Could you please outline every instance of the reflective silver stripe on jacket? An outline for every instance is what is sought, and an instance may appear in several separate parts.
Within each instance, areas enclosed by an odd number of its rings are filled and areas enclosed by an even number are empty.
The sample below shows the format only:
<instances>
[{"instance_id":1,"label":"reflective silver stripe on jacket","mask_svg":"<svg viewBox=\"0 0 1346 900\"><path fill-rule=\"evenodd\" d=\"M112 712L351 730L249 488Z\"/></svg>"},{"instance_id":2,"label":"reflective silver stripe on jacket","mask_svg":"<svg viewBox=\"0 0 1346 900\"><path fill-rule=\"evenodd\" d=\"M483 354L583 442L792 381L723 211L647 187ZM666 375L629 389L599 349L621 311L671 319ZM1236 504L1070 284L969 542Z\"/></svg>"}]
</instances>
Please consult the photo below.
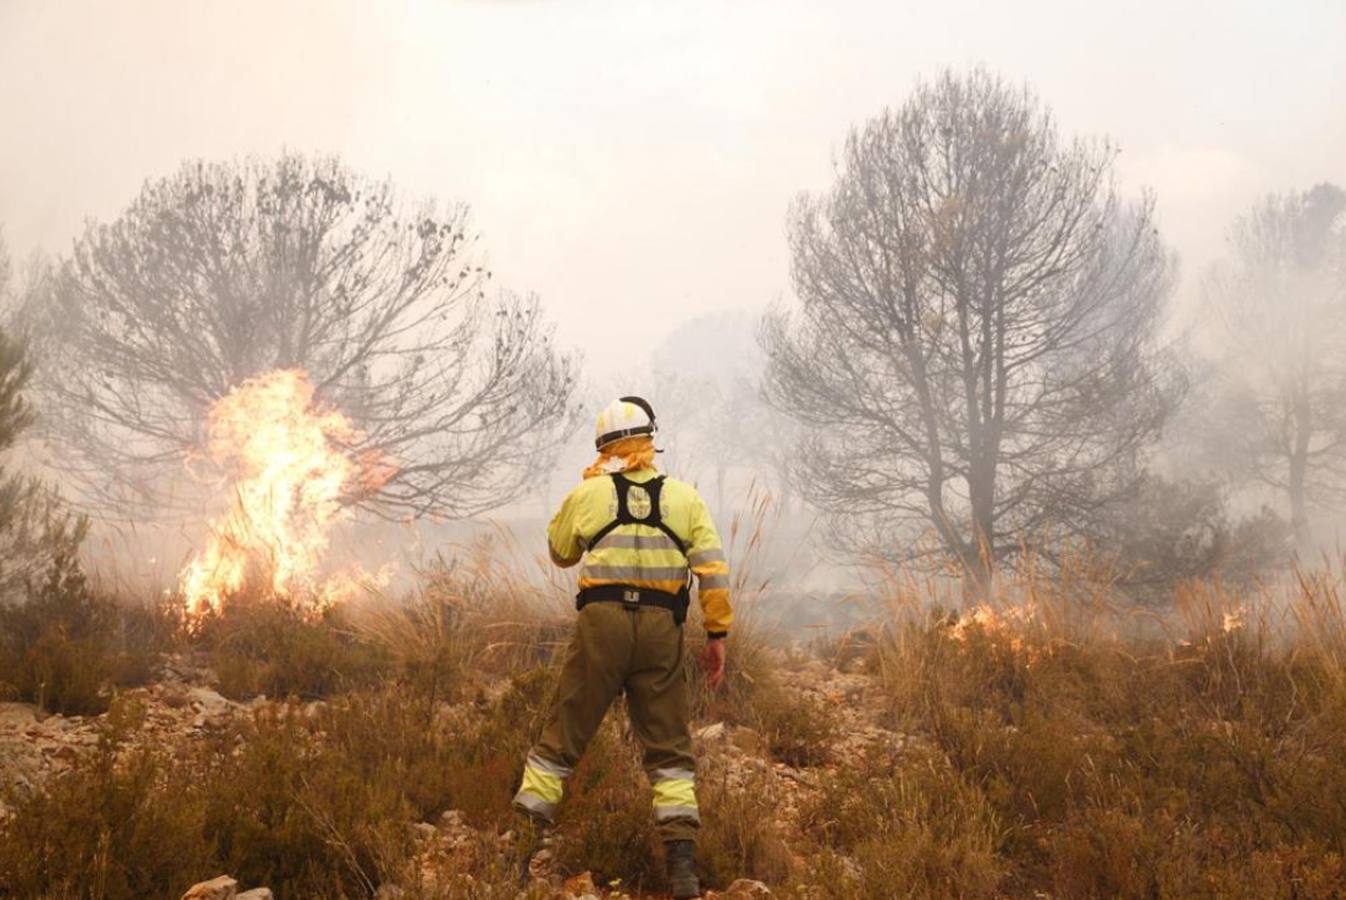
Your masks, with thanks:
<instances>
[{"instance_id":1,"label":"reflective silver stripe on jacket","mask_svg":"<svg viewBox=\"0 0 1346 900\"><path fill-rule=\"evenodd\" d=\"M711 549L694 552L689 555L689 562L693 567L711 563L724 561L725 557L722 548Z\"/></svg>"},{"instance_id":2,"label":"reflective silver stripe on jacket","mask_svg":"<svg viewBox=\"0 0 1346 900\"><path fill-rule=\"evenodd\" d=\"M623 583L636 580L643 581L682 581L686 579L688 570L685 566L662 567L586 565L581 574L584 578L608 580Z\"/></svg>"},{"instance_id":3,"label":"reflective silver stripe on jacket","mask_svg":"<svg viewBox=\"0 0 1346 900\"><path fill-rule=\"evenodd\" d=\"M644 534L630 534L618 533L614 531L605 536L590 549L595 550L607 548L653 551L668 550L681 551L676 543L667 535L661 532L652 535Z\"/></svg>"},{"instance_id":4,"label":"reflective silver stripe on jacket","mask_svg":"<svg viewBox=\"0 0 1346 900\"><path fill-rule=\"evenodd\" d=\"M729 576L722 574L713 574L715 575L700 576L698 582L700 589L709 589L730 588L730 583Z\"/></svg>"}]
</instances>

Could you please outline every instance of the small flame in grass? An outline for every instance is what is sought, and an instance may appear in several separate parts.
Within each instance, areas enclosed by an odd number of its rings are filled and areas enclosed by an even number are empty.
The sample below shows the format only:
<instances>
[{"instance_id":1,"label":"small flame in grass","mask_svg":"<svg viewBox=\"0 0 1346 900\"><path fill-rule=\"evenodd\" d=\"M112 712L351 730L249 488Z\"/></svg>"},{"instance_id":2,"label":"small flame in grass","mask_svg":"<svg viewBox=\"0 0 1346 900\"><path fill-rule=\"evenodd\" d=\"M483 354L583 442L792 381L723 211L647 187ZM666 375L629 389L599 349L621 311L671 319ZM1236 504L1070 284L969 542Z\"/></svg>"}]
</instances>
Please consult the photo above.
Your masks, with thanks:
<instances>
[{"instance_id":1,"label":"small flame in grass","mask_svg":"<svg viewBox=\"0 0 1346 900\"><path fill-rule=\"evenodd\" d=\"M353 455L345 449L363 437L339 411L322 409L314 403L313 388L303 370L276 370L245 381L213 405L208 418L207 455L230 475L233 501L227 514L211 523L209 542L181 573L180 584L189 614L194 617L219 607L223 600L247 587L266 589L278 596L299 597L319 608L353 593L367 576L357 567L323 578L318 572L334 526L353 517L349 496L376 490L397 471L375 454ZM372 578L387 582L386 571Z\"/></svg>"},{"instance_id":2,"label":"small flame in grass","mask_svg":"<svg viewBox=\"0 0 1346 900\"><path fill-rule=\"evenodd\" d=\"M967 643L974 629L982 634L1006 639L1011 650L1017 653L1025 649L1026 645L1021 632L1029 625L1037 621L1037 608L1031 604L1019 606L1007 606L998 610L986 604L979 604L964 613L949 631L949 637L956 642Z\"/></svg>"}]
</instances>

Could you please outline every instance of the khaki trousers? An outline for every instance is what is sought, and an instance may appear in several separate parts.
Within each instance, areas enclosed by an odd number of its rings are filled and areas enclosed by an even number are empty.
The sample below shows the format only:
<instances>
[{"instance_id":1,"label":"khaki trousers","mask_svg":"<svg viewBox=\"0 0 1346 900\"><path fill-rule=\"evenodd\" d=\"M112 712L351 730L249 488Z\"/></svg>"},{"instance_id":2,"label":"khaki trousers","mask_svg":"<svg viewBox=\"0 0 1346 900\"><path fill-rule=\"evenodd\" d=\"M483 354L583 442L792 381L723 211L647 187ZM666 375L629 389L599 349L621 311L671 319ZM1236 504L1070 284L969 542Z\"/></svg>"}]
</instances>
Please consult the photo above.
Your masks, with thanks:
<instances>
[{"instance_id":1,"label":"khaki trousers","mask_svg":"<svg viewBox=\"0 0 1346 900\"><path fill-rule=\"evenodd\" d=\"M690 724L689 692L684 663L683 629L674 622L672 612L658 607L631 607L611 601L587 604L579 613L543 734L525 761L522 783L514 801L516 807L550 823L562 796L565 782L598 729L613 700L625 691L632 730L643 748L643 766L653 788L655 820L663 840L694 839L699 825Z\"/></svg>"}]
</instances>

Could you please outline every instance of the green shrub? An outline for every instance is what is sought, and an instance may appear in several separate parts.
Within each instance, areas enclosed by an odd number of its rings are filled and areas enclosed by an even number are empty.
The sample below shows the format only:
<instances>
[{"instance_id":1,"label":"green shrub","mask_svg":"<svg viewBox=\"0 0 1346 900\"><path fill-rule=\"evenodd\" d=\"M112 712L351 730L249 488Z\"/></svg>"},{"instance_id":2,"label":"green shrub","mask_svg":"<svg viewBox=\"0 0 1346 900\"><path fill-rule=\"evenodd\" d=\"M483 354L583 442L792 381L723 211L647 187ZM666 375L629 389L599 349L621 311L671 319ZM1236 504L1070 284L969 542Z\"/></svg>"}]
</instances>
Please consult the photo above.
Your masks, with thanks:
<instances>
[{"instance_id":1,"label":"green shrub","mask_svg":"<svg viewBox=\"0 0 1346 900\"><path fill-rule=\"evenodd\" d=\"M373 684L390 671L390 660L386 650L354 633L346 621L344 610L338 605L315 615L284 599L240 597L227 602L220 612L210 614L197 623L196 643L207 650L220 681L220 693L237 700L264 694L270 697L323 698L341 691Z\"/></svg>"},{"instance_id":2,"label":"green shrub","mask_svg":"<svg viewBox=\"0 0 1346 900\"><path fill-rule=\"evenodd\" d=\"M0 605L11 603L44 574L60 556L74 557L87 533L87 519L70 515L53 489L36 478L10 472L0 465ZM0 452L11 449L35 420L35 413L25 394L35 367L26 341L0 324ZM0 299L3 299L7 262L4 245L0 239Z\"/></svg>"},{"instance_id":3,"label":"green shrub","mask_svg":"<svg viewBox=\"0 0 1346 900\"><path fill-rule=\"evenodd\" d=\"M162 652L171 648L174 638L170 611L123 606L91 589L73 554L57 553L41 583L30 586L22 603L0 607L0 683L10 695L35 704L52 713L87 715L105 711L113 688L142 684L150 680Z\"/></svg>"}]
</instances>

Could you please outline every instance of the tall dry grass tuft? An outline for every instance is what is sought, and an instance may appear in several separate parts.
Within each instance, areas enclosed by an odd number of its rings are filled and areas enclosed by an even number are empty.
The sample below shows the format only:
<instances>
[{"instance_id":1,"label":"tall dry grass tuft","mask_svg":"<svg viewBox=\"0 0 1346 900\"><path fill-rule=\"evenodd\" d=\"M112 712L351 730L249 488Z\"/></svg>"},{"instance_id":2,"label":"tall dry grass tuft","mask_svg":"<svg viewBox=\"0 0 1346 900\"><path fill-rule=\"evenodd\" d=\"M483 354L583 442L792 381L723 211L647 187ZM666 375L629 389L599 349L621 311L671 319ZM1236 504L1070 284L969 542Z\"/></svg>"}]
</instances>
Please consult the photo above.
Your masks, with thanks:
<instances>
[{"instance_id":1,"label":"tall dry grass tuft","mask_svg":"<svg viewBox=\"0 0 1346 900\"><path fill-rule=\"evenodd\" d=\"M1298 573L1296 580L1298 590L1289 608L1290 620L1294 630L1294 642L1300 654L1315 661L1318 668L1340 690L1346 688L1346 598L1342 586L1346 578L1346 560L1342 561L1342 569L1334 573L1329 569L1321 569L1315 573Z\"/></svg>"},{"instance_id":2,"label":"tall dry grass tuft","mask_svg":"<svg viewBox=\"0 0 1346 900\"><path fill-rule=\"evenodd\" d=\"M693 715L699 719L722 720L748 724L753 699L769 682L777 660L773 646L780 643L779 629L771 623L767 615L777 577L767 562L772 550L771 537L783 512L773 496L754 482L749 488L743 509L735 513L722 536L726 556L731 566L731 594L734 611L734 622L727 640L728 663L725 680L719 690L711 690L700 667L689 661L693 692ZM699 609L694 601L686 626L689 648L689 660L695 660L704 644L704 630Z\"/></svg>"},{"instance_id":3,"label":"tall dry grass tuft","mask_svg":"<svg viewBox=\"0 0 1346 900\"><path fill-rule=\"evenodd\" d=\"M349 607L349 618L354 634L386 651L399 677L415 685L434 701L488 677L507 676L550 664L565 643L574 613L572 579L539 556L525 554L511 535L499 528L471 543L438 555L433 564L421 572L421 588L409 597L390 598L376 592Z\"/></svg>"}]
</instances>

